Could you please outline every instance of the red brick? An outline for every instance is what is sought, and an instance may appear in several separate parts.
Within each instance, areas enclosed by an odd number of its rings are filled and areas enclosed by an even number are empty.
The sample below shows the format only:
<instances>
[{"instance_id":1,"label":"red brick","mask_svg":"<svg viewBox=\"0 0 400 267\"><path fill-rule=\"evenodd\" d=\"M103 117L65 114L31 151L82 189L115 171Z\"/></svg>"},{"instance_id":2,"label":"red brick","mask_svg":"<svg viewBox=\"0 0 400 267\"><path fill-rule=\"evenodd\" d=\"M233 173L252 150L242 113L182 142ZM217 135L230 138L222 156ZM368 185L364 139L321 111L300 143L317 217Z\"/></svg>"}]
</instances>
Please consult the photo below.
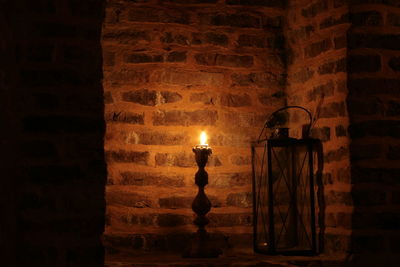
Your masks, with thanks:
<instances>
[{"instance_id":1,"label":"red brick","mask_svg":"<svg viewBox=\"0 0 400 267\"><path fill-rule=\"evenodd\" d=\"M319 25L320 29L325 29L334 26L350 22L348 13L344 13L346 14L343 14L339 17L329 17L323 20Z\"/></svg>"},{"instance_id":2,"label":"red brick","mask_svg":"<svg viewBox=\"0 0 400 267\"><path fill-rule=\"evenodd\" d=\"M160 186L166 186L181 187L185 185L184 181L184 177L180 175L167 174L155 173L130 172L122 172L121 175L122 178L120 183L123 185L130 185L147 186L151 185Z\"/></svg>"},{"instance_id":3,"label":"red brick","mask_svg":"<svg viewBox=\"0 0 400 267\"><path fill-rule=\"evenodd\" d=\"M178 33L170 32L165 32L160 38L160 40L161 42L170 44L171 43L175 43L186 46L190 44L190 39L188 36L188 35Z\"/></svg>"},{"instance_id":4,"label":"red brick","mask_svg":"<svg viewBox=\"0 0 400 267\"><path fill-rule=\"evenodd\" d=\"M232 77L233 85L244 86L256 86L262 88L267 88L271 86L271 85L278 86L282 86L284 82L284 77L278 74L267 72L253 72L255 73L243 74L232 74L231 79Z\"/></svg>"},{"instance_id":5,"label":"red brick","mask_svg":"<svg viewBox=\"0 0 400 267\"><path fill-rule=\"evenodd\" d=\"M210 53L203 53L199 54L196 54L195 57L197 64L211 66L238 67L236 68L247 67L251 67L253 64L253 57L249 56L229 55Z\"/></svg>"},{"instance_id":6,"label":"red brick","mask_svg":"<svg viewBox=\"0 0 400 267\"><path fill-rule=\"evenodd\" d=\"M348 192L344 192L328 191L330 192L326 192L325 199L326 206L327 205L344 205L351 206L353 203L351 194Z\"/></svg>"},{"instance_id":7,"label":"red brick","mask_svg":"<svg viewBox=\"0 0 400 267\"><path fill-rule=\"evenodd\" d=\"M240 207L243 208L247 208L252 207L253 201L252 197L252 193L248 192L244 192L246 193L230 193L227 197L227 205L232 206Z\"/></svg>"},{"instance_id":8,"label":"red brick","mask_svg":"<svg viewBox=\"0 0 400 267\"><path fill-rule=\"evenodd\" d=\"M125 57L125 62L130 63L145 63L162 62L164 61L163 56L162 54L155 54L155 55L140 53L133 53L135 54L130 54Z\"/></svg>"},{"instance_id":9,"label":"red brick","mask_svg":"<svg viewBox=\"0 0 400 267\"><path fill-rule=\"evenodd\" d=\"M265 36L259 35L255 35L241 34L237 40L239 47L252 47L263 48L267 47L268 43L267 44L267 39Z\"/></svg>"},{"instance_id":10,"label":"red brick","mask_svg":"<svg viewBox=\"0 0 400 267\"><path fill-rule=\"evenodd\" d=\"M325 74L329 74L341 72L346 72L347 66L347 59L345 58L332 62L324 63L323 65L319 66L318 71L318 73L322 75Z\"/></svg>"},{"instance_id":11,"label":"red brick","mask_svg":"<svg viewBox=\"0 0 400 267\"><path fill-rule=\"evenodd\" d=\"M251 106L251 100L249 95L247 94L238 95L230 94L223 94L222 96L221 94L220 102L222 106L235 107Z\"/></svg>"},{"instance_id":12,"label":"red brick","mask_svg":"<svg viewBox=\"0 0 400 267\"><path fill-rule=\"evenodd\" d=\"M211 86L221 86L224 82L224 74L216 72L200 71L193 71L179 70L169 69L159 73L157 78L154 80L170 84L180 85L187 86L204 86L202 85Z\"/></svg>"},{"instance_id":13,"label":"red brick","mask_svg":"<svg viewBox=\"0 0 400 267\"><path fill-rule=\"evenodd\" d=\"M330 128L328 127L324 127L320 128L312 128L311 131L311 136L320 140L323 142L329 141L330 139L331 134L330 133Z\"/></svg>"},{"instance_id":14,"label":"red brick","mask_svg":"<svg viewBox=\"0 0 400 267\"><path fill-rule=\"evenodd\" d=\"M208 217L210 221L209 227L222 227L243 226L251 226L252 224L252 215L249 213L230 213L226 214L220 213L221 214L210 212L212 213L209 213Z\"/></svg>"},{"instance_id":15,"label":"red brick","mask_svg":"<svg viewBox=\"0 0 400 267\"><path fill-rule=\"evenodd\" d=\"M315 32L315 27L312 25L306 25L308 26L303 26L299 28L291 30L288 35L292 44L294 44L299 40L307 39L310 38L311 34Z\"/></svg>"},{"instance_id":16,"label":"red brick","mask_svg":"<svg viewBox=\"0 0 400 267\"><path fill-rule=\"evenodd\" d=\"M232 173L221 173L217 174L209 175L209 182L210 186L214 187L225 188L229 188L233 186L237 186L250 185L252 180L252 174L248 172L234 172Z\"/></svg>"},{"instance_id":17,"label":"red brick","mask_svg":"<svg viewBox=\"0 0 400 267\"><path fill-rule=\"evenodd\" d=\"M247 165L251 164L251 158L249 156L233 155L232 154L230 161L231 159L231 163L235 165Z\"/></svg>"},{"instance_id":18,"label":"red brick","mask_svg":"<svg viewBox=\"0 0 400 267\"><path fill-rule=\"evenodd\" d=\"M333 95L334 91L334 86L332 81L329 81L328 83L318 86L314 87L313 90L309 91L307 94L307 100L310 101L315 101L320 99L324 97L328 97Z\"/></svg>"},{"instance_id":19,"label":"red brick","mask_svg":"<svg viewBox=\"0 0 400 267\"><path fill-rule=\"evenodd\" d=\"M310 58L315 57L327 51L332 48L332 44L330 39L324 39L324 40L313 43L305 48L304 52L306 57Z\"/></svg>"},{"instance_id":20,"label":"red brick","mask_svg":"<svg viewBox=\"0 0 400 267\"><path fill-rule=\"evenodd\" d=\"M342 146L338 149L325 152L324 158L324 162L328 163L334 161L339 161L347 157L349 152L348 148Z\"/></svg>"},{"instance_id":21,"label":"red brick","mask_svg":"<svg viewBox=\"0 0 400 267\"><path fill-rule=\"evenodd\" d=\"M127 69L121 68L123 69L113 71L111 72L105 72L104 76L107 83L118 84L124 84L137 85L144 84L148 82L149 82L150 73L148 71L142 70L137 70Z\"/></svg>"},{"instance_id":22,"label":"red brick","mask_svg":"<svg viewBox=\"0 0 400 267\"><path fill-rule=\"evenodd\" d=\"M207 105L214 104L215 100L215 98L212 94L206 93L194 93L190 95L190 101L194 103L198 103L199 102Z\"/></svg>"},{"instance_id":23,"label":"red brick","mask_svg":"<svg viewBox=\"0 0 400 267\"><path fill-rule=\"evenodd\" d=\"M307 7L303 9L302 9L301 13L303 17L310 18L314 17L317 15L328 10L328 3L324 0L319 0L316 2L311 4Z\"/></svg>"},{"instance_id":24,"label":"red brick","mask_svg":"<svg viewBox=\"0 0 400 267\"><path fill-rule=\"evenodd\" d=\"M191 218L187 216L176 214L171 214L159 214L157 217L157 223L159 227L172 227L179 226L187 224L189 224L191 220Z\"/></svg>"},{"instance_id":25,"label":"red brick","mask_svg":"<svg viewBox=\"0 0 400 267\"><path fill-rule=\"evenodd\" d=\"M274 17L264 17L263 20L263 25L262 25L264 29L269 30L277 30L282 28L283 27L284 19L282 16L278 16Z\"/></svg>"},{"instance_id":26,"label":"red brick","mask_svg":"<svg viewBox=\"0 0 400 267\"><path fill-rule=\"evenodd\" d=\"M308 68L305 68L301 70L300 71L295 73L290 76L289 77L292 82L297 83L303 83L309 80L313 77L314 73L314 71Z\"/></svg>"},{"instance_id":27,"label":"red brick","mask_svg":"<svg viewBox=\"0 0 400 267\"><path fill-rule=\"evenodd\" d=\"M334 7L337 8L342 6L346 4L347 2L347 0L334 0Z\"/></svg>"},{"instance_id":28,"label":"red brick","mask_svg":"<svg viewBox=\"0 0 400 267\"><path fill-rule=\"evenodd\" d=\"M175 154L167 153L157 153L155 159L157 167L158 166L167 166L188 167L195 167L196 165L194 158L194 155L187 153L182 152L182 153Z\"/></svg>"},{"instance_id":29,"label":"red brick","mask_svg":"<svg viewBox=\"0 0 400 267\"><path fill-rule=\"evenodd\" d=\"M122 100L124 101L136 103L143 105L150 106L154 106L166 103L172 103L180 101L183 97L179 94L174 92L163 91L161 92L153 91L155 90L150 91L146 89L145 89L140 90L127 92L122 93Z\"/></svg>"},{"instance_id":30,"label":"red brick","mask_svg":"<svg viewBox=\"0 0 400 267\"><path fill-rule=\"evenodd\" d=\"M339 125L335 127L335 131L336 137L338 137L347 136L347 132L346 128L342 125Z\"/></svg>"},{"instance_id":31,"label":"red brick","mask_svg":"<svg viewBox=\"0 0 400 267\"><path fill-rule=\"evenodd\" d=\"M154 203L147 197L136 193L118 192L112 191L114 192L107 192L106 197L108 205L119 205L133 207L140 208L153 207Z\"/></svg>"},{"instance_id":32,"label":"red brick","mask_svg":"<svg viewBox=\"0 0 400 267\"><path fill-rule=\"evenodd\" d=\"M207 32L205 33L192 33L192 43L195 45L210 44L227 47L229 39L227 35L214 32Z\"/></svg>"},{"instance_id":33,"label":"red brick","mask_svg":"<svg viewBox=\"0 0 400 267\"><path fill-rule=\"evenodd\" d=\"M185 62L186 60L186 51L173 51L175 52L170 52L167 56L166 62Z\"/></svg>"},{"instance_id":34,"label":"red brick","mask_svg":"<svg viewBox=\"0 0 400 267\"><path fill-rule=\"evenodd\" d=\"M164 111L160 110L160 111L153 113L153 123L155 126L162 125L181 125L185 126L192 125L215 125L216 121L217 121L218 117L217 111L206 110L186 111L175 110L171 111Z\"/></svg>"},{"instance_id":35,"label":"red brick","mask_svg":"<svg viewBox=\"0 0 400 267\"><path fill-rule=\"evenodd\" d=\"M147 214L135 215L129 214L125 214L118 218L121 222L122 222L129 225L151 226L153 226L155 225L155 221L157 217L155 214Z\"/></svg>"},{"instance_id":36,"label":"red brick","mask_svg":"<svg viewBox=\"0 0 400 267\"><path fill-rule=\"evenodd\" d=\"M188 14L184 12L177 9L164 9L152 7L138 7L131 9L128 13L128 20L136 22L153 22L168 23L189 24L189 19Z\"/></svg>"},{"instance_id":37,"label":"red brick","mask_svg":"<svg viewBox=\"0 0 400 267\"><path fill-rule=\"evenodd\" d=\"M326 234L324 237L324 250L328 253L332 253L332 254L344 251L348 251L349 250L350 242L350 238L349 236L333 234Z\"/></svg>"},{"instance_id":38,"label":"red brick","mask_svg":"<svg viewBox=\"0 0 400 267\"><path fill-rule=\"evenodd\" d=\"M128 92L124 92L122 95L122 100L129 102L132 102L144 105L151 106L155 106L157 103L157 92L153 90L154 91L148 91L146 88L142 90Z\"/></svg>"},{"instance_id":39,"label":"red brick","mask_svg":"<svg viewBox=\"0 0 400 267\"><path fill-rule=\"evenodd\" d=\"M382 26L383 24L383 18L380 12L374 11L367 11L365 12L351 13L351 23L355 26Z\"/></svg>"},{"instance_id":40,"label":"red brick","mask_svg":"<svg viewBox=\"0 0 400 267\"><path fill-rule=\"evenodd\" d=\"M341 36L339 36L334 38L334 45L335 49L339 49L344 48L347 46L347 36L345 35Z\"/></svg>"},{"instance_id":41,"label":"red brick","mask_svg":"<svg viewBox=\"0 0 400 267\"><path fill-rule=\"evenodd\" d=\"M103 65L107 67L111 67L115 65L115 53L113 52L108 52L104 51L103 56Z\"/></svg>"},{"instance_id":42,"label":"red brick","mask_svg":"<svg viewBox=\"0 0 400 267\"><path fill-rule=\"evenodd\" d=\"M325 223L327 227L334 227L338 228L339 227L346 228L348 229L352 227L352 215L349 213L337 212L339 213L330 213L326 214L326 218Z\"/></svg>"},{"instance_id":43,"label":"red brick","mask_svg":"<svg viewBox=\"0 0 400 267\"><path fill-rule=\"evenodd\" d=\"M169 3L186 4L210 4L215 3L219 0L161 0L162 3Z\"/></svg>"},{"instance_id":44,"label":"red brick","mask_svg":"<svg viewBox=\"0 0 400 267\"><path fill-rule=\"evenodd\" d=\"M131 151L119 150L117 151L108 151L107 150L106 155L108 159L116 162L133 163L144 165L147 165L148 163L149 158L150 154L149 152L143 152Z\"/></svg>"},{"instance_id":45,"label":"red brick","mask_svg":"<svg viewBox=\"0 0 400 267\"><path fill-rule=\"evenodd\" d=\"M274 7L283 8L286 6L287 2L286 0L227 0L226 3L226 4L230 5L234 5L253 6L259 6Z\"/></svg>"},{"instance_id":46,"label":"red brick","mask_svg":"<svg viewBox=\"0 0 400 267\"><path fill-rule=\"evenodd\" d=\"M124 112L120 111L121 112L110 112L106 113L105 118L106 122L118 122L132 124L144 124L144 116L143 112L142 114L128 112Z\"/></svg>"},{"instance_id":47,"label":"red brick","mask_svg":"<svg viewBox=\"0 0 400 267\"><path fill-rule=\"evenodd\" d=\"M200 22L201 24L219 26L227 26L243 28L261 28L261 18L257 16L253 16L245 13L227 14L219 13L200 13L199 16Z\"/></svg>"},{"instance_id":48,"label":"red brick","mask_svg":"<svg viewBox=\"0 0 400 267\"><path fill-rule=\"evenodd\" d=\"M139 138L137 142L137 143L147 145L180 145L185 144L189 142L190 138L186 133L181 133L175 134L167 132L166 132L145 131L147 132L142 132L138 134Z\"/></svg>"},{"instance_id":49,"label":"red brick","mask_svg":"<svg viewBox=\"0 0 400 267\"><path fill-rule=\"evenodd\" d=\"M339 102L332 102L334 103L327 104L321 108L320 114L320 118L327 118L340 117L345 116L346 112L345 103L343 102L337 103Z\"/></svg>"},{"instance_id":50,"label":"red brick","mask_svg":"<svg viewBox=\"0 0 400 267\"><path fill-rule=\"evenodd\" d=\"M191 207L194 197L177 197L174 196L170 197L160 198L159 201L160 208L176 209L179 208L191 208Z\"/></svg>"},{"instance_id":51,"label":"red brick","mask_svg":"<svg viewBox=\"0 0 400 267\"><path fill-rule=\"evenodd\" d=\"M278 92L271 94L259 94L258 97L260 103L266 106L276 105L278 103L282 103L284 100L286 95L285 94L283 91L278 91Z\"/></svg>"}]
</instances>

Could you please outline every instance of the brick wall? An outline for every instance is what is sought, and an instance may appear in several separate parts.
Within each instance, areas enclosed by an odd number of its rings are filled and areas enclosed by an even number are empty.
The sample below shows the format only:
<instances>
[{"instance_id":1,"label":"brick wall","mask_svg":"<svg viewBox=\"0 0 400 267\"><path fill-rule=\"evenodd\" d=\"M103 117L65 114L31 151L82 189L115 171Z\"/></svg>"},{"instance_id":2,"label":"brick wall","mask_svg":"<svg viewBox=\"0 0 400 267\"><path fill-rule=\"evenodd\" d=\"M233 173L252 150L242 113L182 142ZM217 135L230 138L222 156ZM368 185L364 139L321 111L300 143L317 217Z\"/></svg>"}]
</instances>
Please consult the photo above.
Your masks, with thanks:
<instances>
[{"instance_id":1,"label":"brick wall","mask_svg":"<svg viewBox=\"0 0 400 267\"><path fill-rule=\"evenodd\" d=\"M311 136L320 139L323 144L323 170L321 191L324 197L319 200L320 214L319 218L321 227L318 231L323 235L319 238L321 251L329 254L344 253L348 250L350 240L352 207L349 162L349 140L347 132L348 122L346 102L347 90L347 73L346 69L347 61L346 36L349 26L349 11L346 5L338 5L336 1L306 1L298 0L289 2L285 35L287 39L288 59L288 75L287 86L288 104L304 106L312 112L315 119L311 132ZM290 124L293 129L291 134L300 138L303 124L308 123L308 119L302 111L291 112Z\"/></svg>"},{"instance_id":2,"label":"brick wall","mask_svg":"<svg viewBox=\"0 0 400 267\"><path fill-rule=\"evenodd\" d=\"M352 252L356 254L362 253L362 257L357 257L357 262L361 264L394 264L394 260L399 249L398 243L400 223L399 200L399 146L399 125L400 113L399 94L400 82L399 78L400 42L400 3L396 1L355 1L351 6L352 26L348 34L348 88L349 92L347 102L349 109L350 126L349 131L352 142L350 148L352 172L351 177L353 186L352 193L354 204L352 246Z\"/></svg>"},{"instance_id":3,"label":"brick wall","mask_svg":"<svg viewBox=\"0 0 400 267\"><path fill-rule=\"evenodd\" d=\"M285 83L283 51L284 45L282 34L283 1L228 1L206 0L180 1L176 0L154 1L120 1L112 0L107 3L105 22L102 35L104 58L105 117L107 124L105 147L108 169L108 180L106 189L107 207L107 223L104 242L110 254L126 249L153 251L181 251L186 246L189 234L196 230L192 223L194 217L190 206L198 188L194 184L194 175L197 169L191 149L198 142L201 130L207 131L213 152L208 164L209 184L205 189L214 206L209 214L210 222L208 228L225 248L230 247L251 249L252 224L251 193L251 168L249 142L255 140L267 115L285 104L283 89Z\"/></svg>"},{"instance_id":4,"label":"brick wall","mask_svg":"<svg viewBox=\"0 0 400 267\"><path fill-rule=\"evenodd\" d=\"M321 246L327 254L349 254L354 263L361 266L391 264L398 250L399 193L398 178L399 65L400 6L397 0L370 0L290 1L286 9L283 1L242 1L230 0L108 1L103 23L103 1L1 1L0 79L2 134L2 149L0 193L4 218L0 221L2 261L10 266L102 266L103 254L100 239L106 217L104 243L110 254L122 251L181 251L193 231L191 202L196 192L193 179L196 169L190 147L197 144L200 130L207 130L214 153L207 168L211 182L206 190L213 204L209 229L225 251L251 248L251 189L249 142L256 138L266 116L287 103L305 106L318 115L311 135L322 139L324 152L323 198L320 202L323 216L319 218L324 226ZM291 113L292 135L299 137L304 119L300 113ZM103 144L104 118L106 122L105 154ZM102 49L100 45L100 29L103 24ZM109 166L106 178L104 156ZM107 199L107 212L104 208L104 193ZM104 74L103 93L101 67Z\"/></svg>"},{"instance_id":5,"label":"brick wall","mask_svg":"<svg viewBox=\"0 0 400 267\"><path fill-rule=\"evenodd\" d=\"M2 214L1 231L2 266L103 266L103 250L100 240L104 227L104 192L106 173L104 158L103 137L104 133L103 104L100 34L104 10L103 1L0 1L1 41L0 45L1 61L0 75L2 132L1 189Z\"/></svg>"}]
</instances>

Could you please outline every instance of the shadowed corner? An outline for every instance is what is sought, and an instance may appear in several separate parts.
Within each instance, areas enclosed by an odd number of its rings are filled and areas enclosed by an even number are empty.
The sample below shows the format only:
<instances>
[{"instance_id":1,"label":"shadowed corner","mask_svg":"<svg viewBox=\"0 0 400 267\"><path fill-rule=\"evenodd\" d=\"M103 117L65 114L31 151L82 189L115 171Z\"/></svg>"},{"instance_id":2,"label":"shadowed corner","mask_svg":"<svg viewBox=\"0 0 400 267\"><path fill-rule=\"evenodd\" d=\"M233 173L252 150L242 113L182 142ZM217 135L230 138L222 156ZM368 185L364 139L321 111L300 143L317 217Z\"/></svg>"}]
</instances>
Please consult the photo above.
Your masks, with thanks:
<instances>
[{"instance_id":1,"label":"shadowed corner","mask_svg":"<svg viewBox=\"0 0 400 267\"><path fill-rule=\"evenodd\" d=\"M104 228L106 168L104 156L104 135L105 129L102 78L102 51L100 43L100 36L104 15L104 1L70 1L65 5L41 1L35 2L19 0L1 2L1 49L2 59L0 73L2 120L5 137L2 141L2 202L7 203L1 225L1 250L5 253L3 263L9 266L104 266L104 253L101 238Z\"/></svg>"}]
</instances>

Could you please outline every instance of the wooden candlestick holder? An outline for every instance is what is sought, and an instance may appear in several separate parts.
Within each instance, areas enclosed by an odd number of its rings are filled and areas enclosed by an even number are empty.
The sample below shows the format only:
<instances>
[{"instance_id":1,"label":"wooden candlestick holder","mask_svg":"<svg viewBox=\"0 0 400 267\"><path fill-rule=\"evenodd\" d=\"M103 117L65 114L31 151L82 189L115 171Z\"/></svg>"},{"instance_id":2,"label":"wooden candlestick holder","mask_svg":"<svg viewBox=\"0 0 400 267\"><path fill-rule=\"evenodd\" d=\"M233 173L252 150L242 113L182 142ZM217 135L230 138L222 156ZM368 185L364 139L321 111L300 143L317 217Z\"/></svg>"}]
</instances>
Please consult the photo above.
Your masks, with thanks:
<instances>
[{"instance_id":1,"label":"wooden candlestick holder","mask_svg":"<svg viewBox=\"0 0 400 267\"><path fill-rule=\"evenodd\" d=\"M196 162L199 168L195 176L195 183L198 187L198 192L192 203L192 210L196 213L197 217L195 218L194 223L198 228L193 239L191 241L191 246L183 253L183 257L190 258L213 258L217 257L222 253L221 249L214 248L211 243L207 232L205 228L209 221L206 215L211 209L211 203L205 193L204 188L208 183L208 174L205 170L205 166L208 160L208 156L212 153L211 147L194 147L193 150Z\"/></svg>"}]
</instances>

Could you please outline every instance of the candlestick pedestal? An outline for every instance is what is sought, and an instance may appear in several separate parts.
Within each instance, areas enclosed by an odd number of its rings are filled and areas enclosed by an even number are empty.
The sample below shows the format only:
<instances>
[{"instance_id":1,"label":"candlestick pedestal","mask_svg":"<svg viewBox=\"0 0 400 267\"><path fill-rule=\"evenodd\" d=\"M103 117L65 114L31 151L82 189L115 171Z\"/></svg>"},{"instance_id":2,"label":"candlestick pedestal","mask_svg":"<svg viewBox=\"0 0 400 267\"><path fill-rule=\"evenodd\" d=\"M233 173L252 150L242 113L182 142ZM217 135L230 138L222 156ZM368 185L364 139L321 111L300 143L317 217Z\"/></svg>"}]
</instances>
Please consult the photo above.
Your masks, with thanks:
<instances>
[{"instance_id":1,"label":"candlestick pedestal","mask_svg":"<svg viewBox=\"0 0 400 267\"><path fill-rule=\"evenodd\" d=\"M208 183L208 174L205 170L205 166L208 160L208 157L212 152L211 148L207 147L195 147L193 150L197 164L199 168L195 176L195 183L198 187L198 192L192 204L192 209L196 214L197 216L193 223L197 225L198 229L194 237L191 241L191 246L183 253L183 257L190 258L213 258L217 257L222 253L221 249L218 249L212 246L207 232L205 226L210 222L205 215L211 210L211 203L205 193L204 188Z\"/></svg>"}]
</instances>

